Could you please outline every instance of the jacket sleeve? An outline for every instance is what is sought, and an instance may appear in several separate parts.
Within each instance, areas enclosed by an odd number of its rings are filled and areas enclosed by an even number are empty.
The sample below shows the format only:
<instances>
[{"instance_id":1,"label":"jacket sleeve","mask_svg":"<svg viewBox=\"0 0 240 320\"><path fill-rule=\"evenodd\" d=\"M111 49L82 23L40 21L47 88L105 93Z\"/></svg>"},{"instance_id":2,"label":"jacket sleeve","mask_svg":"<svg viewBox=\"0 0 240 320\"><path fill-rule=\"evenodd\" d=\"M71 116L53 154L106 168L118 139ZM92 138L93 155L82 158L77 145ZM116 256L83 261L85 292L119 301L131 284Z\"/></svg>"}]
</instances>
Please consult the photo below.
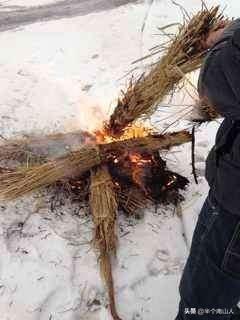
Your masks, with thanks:
<instances>
[{"instance_id":1,"label":"jacket sleeve","mask_svg":"<svg viewBox=\"0 0 240 320\"><path fill-rule=\"evenodd\" d=\"M207 96L208 98L222 116L235 120L240 118L240 41L239 42L239 48L236 44L236 38L238 35L240 39L240 30L237 30L236 34L223 46L211 54L208 64L208 68L203 72L201 82L202 94Z\"/></svg>"}]
</instances>

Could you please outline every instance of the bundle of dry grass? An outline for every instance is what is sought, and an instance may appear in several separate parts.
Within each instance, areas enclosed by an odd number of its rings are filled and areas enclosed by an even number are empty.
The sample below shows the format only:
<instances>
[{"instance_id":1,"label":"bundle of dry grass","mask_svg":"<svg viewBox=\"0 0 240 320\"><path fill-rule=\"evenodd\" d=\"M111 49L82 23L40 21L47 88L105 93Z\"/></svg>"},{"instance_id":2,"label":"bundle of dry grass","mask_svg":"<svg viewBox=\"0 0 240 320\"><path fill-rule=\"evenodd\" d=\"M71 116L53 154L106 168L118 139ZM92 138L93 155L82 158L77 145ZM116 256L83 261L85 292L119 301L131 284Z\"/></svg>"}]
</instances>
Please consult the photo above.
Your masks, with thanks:
<instances>
[{"instance_id":1,"label":"bundle of dry grass","mask_svg":"<svg viewBox=\"0 0 240 320\"><path fill-rule=\"evenodd\" d=\"M78 151L45 163L41 165L28 168L20 168L19 170L12 172L0 174L0 197L7 199L14 199L32 191L36 190L42 187L50 185L62 179L78 176L94 167L95 166L101 163L101 160L98 146L85 146Z\"/></svg>"},{"instance_id":2,"label":"bundle of dry grass","mask_svg":"<svg viewBox=\"0 0 240 320\"><path fill-rule=\"evenodd\" d=\"M142 75L137 81L131 80L126 92L123 92L121 98L119 98L118 103L110 119L110 123L106 125L106 130L113 136L121 135L124 129L130 124L142 116L149 116L156 110L157 106L176 86L184 78L186 74L199 68L205 55L206 51L202 45L202 41L212 29L217 28L220 22L224 20L223 16L219 11L219 6L209 9L205 8L186 21L180 26L177 34L170 39L170 44L161 58L158 63L154 64L148 73ZM161 51L160 45L156 50Z\"/></svg>"},{"instance_id":3,"label":"bundle of dry grass","mask_svg":"<svg viewBox=\"0 0 240 320\"><path fill-rule=\"evenodd\" d=\"M120 320L116 310L114 287L111 264L111 256L116 253L116 233L115 233L117 209L117 204L116 195L114 190L114 186L107 168L106 166L101 166L91 171L90 197L89 201L94 224L95 228L94 241L95 248L99 251L99 258L101 274L106 284L108 291L110 302L110 308L112 316L114 320Z\"/></svg>"},{"instance_id":4,"label":"bundle of dry grass","mask_svg":"<svg viewBox=\"0 0 240 320\"><path fill-rule=\"evenodd\" d=\"M165 149L191 141L191 135L186 131L181 131L179 132L162 135L152 135L145 137L120 141L99 145L89 145L82 148L78 151L67 154L67 155L45 163L41 165L35 166L28 168L22 168L16 171L8 173L0 173L0 198L7 199L13 199L40 188L46 186L50 185L62 179L78 176L90 170L94 167L102 163L106 163L119 155L128 151L141 151L146 150L153 151L163 149Z\"/></svg>"}]
</instances>

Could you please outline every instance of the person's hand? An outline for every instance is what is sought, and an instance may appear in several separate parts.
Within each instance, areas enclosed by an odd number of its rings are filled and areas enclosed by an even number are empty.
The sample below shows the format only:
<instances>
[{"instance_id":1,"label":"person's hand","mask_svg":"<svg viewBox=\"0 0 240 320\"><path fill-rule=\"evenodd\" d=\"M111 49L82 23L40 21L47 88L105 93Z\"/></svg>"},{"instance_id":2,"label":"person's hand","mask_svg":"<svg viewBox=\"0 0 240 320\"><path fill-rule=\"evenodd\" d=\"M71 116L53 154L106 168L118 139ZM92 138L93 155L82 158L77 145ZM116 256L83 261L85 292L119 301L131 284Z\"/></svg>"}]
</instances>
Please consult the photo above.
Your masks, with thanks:
<instances>
[{"instance_id":1,"label":"person's hand","mask_svg":"<svg viewBox=\"0 0 240 320\"><path fill-rule=\"evenodd\" d=\"M206 37L201 43L203 48L205 49L209 49L214 46L217 41L220 40L221 37L224 31L229 24L231 22L227 21L221 21L216 28L212 30L208 33Z\"/></svg>"}]
</instances>

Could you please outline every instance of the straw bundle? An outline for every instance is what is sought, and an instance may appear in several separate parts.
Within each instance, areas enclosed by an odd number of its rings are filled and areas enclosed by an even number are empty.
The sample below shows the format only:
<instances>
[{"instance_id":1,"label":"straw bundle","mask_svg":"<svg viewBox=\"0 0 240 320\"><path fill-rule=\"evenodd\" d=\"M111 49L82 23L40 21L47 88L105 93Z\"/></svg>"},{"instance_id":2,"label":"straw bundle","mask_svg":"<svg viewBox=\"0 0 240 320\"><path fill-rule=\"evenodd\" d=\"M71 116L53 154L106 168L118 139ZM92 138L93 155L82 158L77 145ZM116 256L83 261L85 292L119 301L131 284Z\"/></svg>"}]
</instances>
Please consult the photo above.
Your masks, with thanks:
<instances>
[{"instance_id":1,"label":"straw bundle","mask_svg":"<svg viewBox=\"0 0 240 320\"><path fill-rule=\"evenodd\" d=\"M14 199L39 188L50 185L62 179L72 177L75 175L79 176L83 173L89 170L95 166L101 163L101 160L98 146L88 146L82 148L78 151L75 152L48 162L41 165L28 168L24 168L14 172L0 174L0 197L7 199Z\"/></svg>"},{"instance_id":2,"label":"straw bundle","mask_svg":"<svg viewBox=\"0 0 240 320\"><path fill-rule=\"evenodd\" d=\"M136 81L131 80L126 92L123 92L122 97L118 99L118 103L110 119L110 123L106 125L106 130L113 136L121 135L124 129L130 124L142 116L149 116L155 111L158 105L176 86L184 78L186 74L199 68L201 64L206 52L202 45L202 41L212 29L217 28L220 22L224 20L223 15L219 13L219 6L209 9L202 10L190 19L180 26L177 35L172 38L168 47L159 62L153 65L148 73L143 75ZM160 46L156 48L158 52L162 50Z\"/></svg>"},{"instance_id":3,"label":"straw bundle","mask_svg":"<svg viewBox=\"0 0 240 320\"><path fill-rule=\"evenodd\" d=\"M28 168L21 169L17 171L8 173L0 173L0 198L13 199L23 195L27 193L52 184L64 178L70 178L74 176L79 176L89 170L103 162L111 161L114 157L118 156L122 153L135 150L138 151L147 150L152 151L161 149L165 149L191 141L191 135L186 131L182 131L164 135L151 135L147 137L132 139L94 146L95 145L88 145L75 152L67 154L67 155L45 163L41 165Z\"/></svg>"},{"instance_id":4,"label":"straw bundle","mask_svg":"<svg viewBox=\"0 0 240 320\"><path fill-rule=\"evenodd\" d=\"M137 152L147 151L151 152L164 149L168 149L171 147L180 145L191 141L191 134L187 131L183 130L178 132L165 134L155 134L144 137L134 138L129 139L121 141L114 142L107 144L100 145L100 151L102 159L106 159L113 155L118 155L123 153L136 151Z\"/></svg>"},{"instance_id":5,"label":"straw bundle","mask_svg":"<svg viewBox=\"0 0 240 320\"><path fill-rule=\"evenodd\" d=\"M99 251L99 258L101 274L106 284L108 291L110 302L110 309L114 320L121 320L117 314L114 293L114 288L111 264L111 255L116 253L116 237L115 230L116 224L117 204L116 195L114 189L114 185L111 179L111 177L106 167L99 167L91 172L90 197L89 201L94 224L95 228L94 241L95 248Z\"/></svg>"}]
</instances>

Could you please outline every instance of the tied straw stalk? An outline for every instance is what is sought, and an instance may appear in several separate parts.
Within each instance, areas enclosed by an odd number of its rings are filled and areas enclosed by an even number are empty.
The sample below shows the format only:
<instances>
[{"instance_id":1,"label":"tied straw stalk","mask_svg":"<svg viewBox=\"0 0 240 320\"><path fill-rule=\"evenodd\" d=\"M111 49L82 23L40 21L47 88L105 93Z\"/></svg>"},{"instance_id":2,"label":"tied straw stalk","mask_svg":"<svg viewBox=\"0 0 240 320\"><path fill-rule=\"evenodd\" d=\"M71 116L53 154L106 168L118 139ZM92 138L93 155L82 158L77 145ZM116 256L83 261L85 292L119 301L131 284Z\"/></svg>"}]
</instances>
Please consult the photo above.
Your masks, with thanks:
<instances>
[{"instance_id":1,"label":"tied straw stalk","mask_svg":"<svg viewBox=\"0 0 240 320\"><path fill-rule=\"evenodd\" d=\"M14 199L45 186L48 186L62 179L78 176L89 170L93 167L101 163L99 154L99 150L97 146L86 146L75 152L66 155L66 156L54 159L43 164L34 166L29 168L20 168L19 170L7 173L0 173L0 198L10 199Z\"/></svg>"},{"instance_id":2,"label":"tied straw stalk","mask_svg":"<svg viewBox=\"0 0 240 320\"><path fill-rule=\"evenodd\" d=\"M180 27L176 35L170 38L169 44L159 61L153 65L147 73L142 75L137 81L131 80L126 92L122 92L122 96L118 101L116 108L111 116L110 121L106 126L106 130L110 135L115 136L121 135L125 128L139 118L151 115L156 109L159 103L184 79L186 74L195 70L200 67L206 52L201 43L206 37L210 30L216 29L222 21L227 21L219 11L219 5L210 9L205 8L192 17L186 20ZM156 50L150 56L156 54L164 49L157 45Z\"/></svg>"},{"instance_id":3,"label":"tied straw stalk","mask_svg":"<svg viewBox=\"0 0 240 320\"><path fill-rule=\"evenodd\" d=\"M0 198L5 199L13 199L17 198L42 187L48 186L62 179L69 178L80 175L103 163L105 163L122 154L129 151L155 151L172 147L191 141L191 135L186 131L175 132L163 135L150 135L146 137L131 139L98 145L89 145L82 148L77 151L70 153L65 156L49 161L41 165L37 165L29 168L23 168L13 172L1 173L0 171Z\"/></svg>"},{"instance_id":4,"label":"tied straw stalk","mask_svg":"<svg viewBox=\"0 0 240 320\"><path fill-rule=\"evenodd\" d=\"M89 201L94 224L95 227L94 242L95 247L99 252L100 272L106 284L108 291L110 302L110 310L114 320L121 320L118 315L116 310L113 279L111 264L111 256L116 253L116 236L115 232L116 226L117 204L116 195L114 189L114 185L111 179L111 177L106 166L99 166L99 167L91 171L90 197Z\"/></svg>"}]
</instances>

